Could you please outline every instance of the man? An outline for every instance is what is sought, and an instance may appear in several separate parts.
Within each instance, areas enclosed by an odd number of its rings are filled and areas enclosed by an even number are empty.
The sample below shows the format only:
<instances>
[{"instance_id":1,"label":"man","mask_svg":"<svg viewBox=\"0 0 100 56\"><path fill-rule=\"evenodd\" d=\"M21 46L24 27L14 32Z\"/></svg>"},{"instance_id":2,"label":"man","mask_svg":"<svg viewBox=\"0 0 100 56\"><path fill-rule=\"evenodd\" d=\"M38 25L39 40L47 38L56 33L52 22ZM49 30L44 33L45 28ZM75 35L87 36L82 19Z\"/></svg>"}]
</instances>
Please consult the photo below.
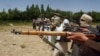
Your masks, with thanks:
<instances>
[{"instance_id":1,"label":"man","mask_svg":"<svg viewBox=\"0 0 100 56\"><path fill-rule=\"evenodd\" d=\"M34 30L35 28L36 30L36 19L33 19L32 25Z\"/></svg>"},{"instance_id":2,"label":"man","mask_svg":"<svg viewBox=\"0 0 100 56\"><path fill-rule=\"evenodd\" d=\"M92 17L87 14L83 14L80 19L80 26L81 32L86 32L86 28L88 31L87 32L97 33L97 29L96 29L92 27L91 28L92 19L93 21ZM83 45L76 41L72 41L74 42L72 49L72 56L79 56L78 53L82 51L80 50L81 48L83 52L83 49L84 51L87 50L89 50L87 51L91 53L90 50L92 49L85 47L87 46ZM93 40L96 38L90 37L88 38L91 38ZM86 56L90 56L92 55L88 55ZM96 41L96 40L95 39L95 41ZM83 54L84 54L85 53L83 53Z\"/></svg>"},{"instance_id":3,"label":"man","mask_svg":"<svg viewBox=\"0 0 100 56\"><path fill-rule=\"evenodd\" d=\"M67 36L57 36L55 45L58 49L55 48L54 51L53 56L58 56L62 55L63 56L69 54L67 53L68 51L68 42L70 41L65 38ZM65 29L65 27L69 25L69 21L66 19L64 19L61 25L56 27L56 31L61 32Z\"/></svg>"},{"instance_id":4,"label":"man","mask_svg":"<svg viewBox=\"0 0 100 56\"><path fill-rule=\"evenodd\" d=\"M57 25L60 25L61 21L60 14L58 13L54 13L54 15L51 19L52 25L53 26L51 30L54 31Z\"/></svg>"},{"instance_id":5,"label":"man","mask_svg":"<svg viewBox=\"0 0 100 56\"><path fill-rule=\"evenodd\" d=\"M40 30L41 24L42 19L41 18L37 18L36 23L36 30Z\"/></svg>"},{"instance_id":6,"label":"man","mask_svg":"<svg viewBox=\"0 0 100 56\"><path fill-rule=\"evenodd\" d=\"M43 30L46 31L51 31L51 21L47 18L45 18L44 21L43 26ZM51 36L44 35L44 36L49 42L53 42L51 40Z\"/></svg>"},{"instance_id":7,"label":"man","mask_svg":"<svg viewBox=\"0 0 100 56\"><path fill-rule=\"evenodd\" d=\"M51 25L51 31L55 31L56 27L59 26L60 26L61 22L61 17L59 16L62 16L58 13L54 13L54 15L51 19L52 24L51 22L52 27ZM55 39L55 36L51 36L52 38L51 37L51 42L54 46L56 41Z\"/></svg>"},{"instance_id":8,"label":"man","mask_svg":"<svg viewBox=\"0 0 100 56\"><path fill-rule=\"evenodd\" d=\"M80 52L79 52L78 56L100 56L100 42L97 42L88 38L85 34L77 32L73 33L74 32L67 32L67 37L65 38L69 39L73 39L71 40L79 42L82 46L79 47Z\"/></svg>"}]
</instances>

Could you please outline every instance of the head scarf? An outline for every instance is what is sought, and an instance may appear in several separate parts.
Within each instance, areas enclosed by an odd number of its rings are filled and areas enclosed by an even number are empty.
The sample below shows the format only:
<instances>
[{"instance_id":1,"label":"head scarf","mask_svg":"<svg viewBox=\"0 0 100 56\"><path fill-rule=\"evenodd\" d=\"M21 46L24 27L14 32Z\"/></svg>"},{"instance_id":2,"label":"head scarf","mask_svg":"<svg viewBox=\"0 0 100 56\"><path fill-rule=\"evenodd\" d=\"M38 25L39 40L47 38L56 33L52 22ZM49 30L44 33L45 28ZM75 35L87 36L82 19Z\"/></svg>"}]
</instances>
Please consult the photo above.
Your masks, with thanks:
<instances>
[{"instance_id":1,"label":"head scarf","mask_svg":"<svg viewBox=\"0 0 100 56\"><path fill-rule=\"evenodd\" d=\"M80 19L80 26L82 27L86 27L91 25L92 21L93 20L91 16L87 14L83 14Z\"/></svg>"}]
</instances>

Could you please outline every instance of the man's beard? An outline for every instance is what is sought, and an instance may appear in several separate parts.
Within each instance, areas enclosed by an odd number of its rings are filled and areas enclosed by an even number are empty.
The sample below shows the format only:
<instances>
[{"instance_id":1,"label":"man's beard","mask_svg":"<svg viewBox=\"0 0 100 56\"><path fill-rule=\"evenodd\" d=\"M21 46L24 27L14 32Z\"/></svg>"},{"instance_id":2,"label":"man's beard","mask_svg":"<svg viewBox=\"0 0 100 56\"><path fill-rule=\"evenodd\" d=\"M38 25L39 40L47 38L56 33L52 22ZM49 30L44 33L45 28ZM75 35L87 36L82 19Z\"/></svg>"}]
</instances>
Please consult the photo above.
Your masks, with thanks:
<instances>
[{"instance_id":1,"label":"man's beard","mask_svg":"<svg viewBox=\"0 0 100 56\"><path fill-rule=\"evenodd\" d=\"M80 22L80 27L86 27L90 25L85 22Z\"/></svg>"}]
</instances>

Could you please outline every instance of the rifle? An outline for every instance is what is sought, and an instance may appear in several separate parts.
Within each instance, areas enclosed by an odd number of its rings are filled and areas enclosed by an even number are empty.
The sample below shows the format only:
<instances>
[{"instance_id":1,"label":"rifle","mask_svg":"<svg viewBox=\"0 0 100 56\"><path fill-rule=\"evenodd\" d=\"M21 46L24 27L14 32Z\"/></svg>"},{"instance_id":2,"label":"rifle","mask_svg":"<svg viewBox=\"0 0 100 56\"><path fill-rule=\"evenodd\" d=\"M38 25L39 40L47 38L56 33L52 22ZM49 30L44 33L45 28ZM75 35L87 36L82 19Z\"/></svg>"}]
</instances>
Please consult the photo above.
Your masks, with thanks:
<instances>
[{"instance_id":1,"label":"rifle","mask_svg":"<svg viewBox=\"0 0 100 56\"><path fill-rule=\"evenodd\" d=\"M24 35L45 35L58 36L66 36L67 38L67 31L60 32L54 31L18 31L14 29L10 32L12 33L17 34L21 35L19 34ZM100 38L100 34L89 32L83 32L86 36L92 38L93 39L97 39L95 38L99 36Z\"/></svg>"}]
</instances>

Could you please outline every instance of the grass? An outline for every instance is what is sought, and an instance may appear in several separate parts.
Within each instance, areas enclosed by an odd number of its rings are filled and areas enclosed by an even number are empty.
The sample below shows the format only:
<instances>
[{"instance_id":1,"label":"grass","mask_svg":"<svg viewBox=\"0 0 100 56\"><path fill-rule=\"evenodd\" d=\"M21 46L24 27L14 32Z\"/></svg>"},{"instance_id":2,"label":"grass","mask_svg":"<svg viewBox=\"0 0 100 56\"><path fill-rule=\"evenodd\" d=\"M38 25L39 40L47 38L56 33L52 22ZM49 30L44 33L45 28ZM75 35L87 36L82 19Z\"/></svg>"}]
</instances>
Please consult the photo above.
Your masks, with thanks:
<instances>
[{"instance_id":1,"label":"grass","mask_svg":"<svg viewBox=\"0 0 100 56\"><path fill-rule=\"evenodd\" d=\"M7 21L1 21L0 24L0 26L8 26L12 24L15 25L32 25L32 22L31 21L25 22L27 21L9 21L11 22Z\"/></svg>"},{"instance_id":2,"label":"grass","mask_svg":"<svg viewBox=\"0 0 100 56\"><path fill-rule=\"evenodd\" d=\"M32 21L0 21L0 26L9 26L10 24L17 25L32 25ZM92 25L100 25L100 22L93 22Z\"/></svg>"}]
</instances>

